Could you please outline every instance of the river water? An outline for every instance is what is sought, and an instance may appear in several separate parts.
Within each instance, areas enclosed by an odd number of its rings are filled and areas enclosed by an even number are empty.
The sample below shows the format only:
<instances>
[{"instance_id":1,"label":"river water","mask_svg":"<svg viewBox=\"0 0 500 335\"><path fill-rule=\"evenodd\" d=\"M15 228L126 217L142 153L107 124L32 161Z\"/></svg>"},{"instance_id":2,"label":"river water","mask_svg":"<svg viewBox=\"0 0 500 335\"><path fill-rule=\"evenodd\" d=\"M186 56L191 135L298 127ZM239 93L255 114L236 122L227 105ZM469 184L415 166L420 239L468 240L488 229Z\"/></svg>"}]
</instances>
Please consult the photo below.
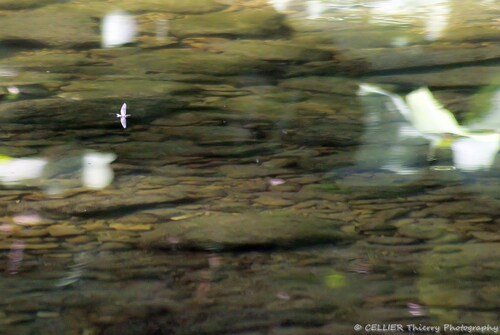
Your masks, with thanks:
<instances>
[{"instance_id":1,"label":"river water","mask_svg":"<svg viewBox=\"0 0 500 335\"><path fill-rule=\"evenodd\" d=\"M500 162L498 155L500 120L500 7L497 1L297 0L81 1L23 1L0 2L0 334L229 334L254 335L478 333L498 333L499 284ZM129 117L116 117L125 102Z\"/></svg>"}]
</instances>

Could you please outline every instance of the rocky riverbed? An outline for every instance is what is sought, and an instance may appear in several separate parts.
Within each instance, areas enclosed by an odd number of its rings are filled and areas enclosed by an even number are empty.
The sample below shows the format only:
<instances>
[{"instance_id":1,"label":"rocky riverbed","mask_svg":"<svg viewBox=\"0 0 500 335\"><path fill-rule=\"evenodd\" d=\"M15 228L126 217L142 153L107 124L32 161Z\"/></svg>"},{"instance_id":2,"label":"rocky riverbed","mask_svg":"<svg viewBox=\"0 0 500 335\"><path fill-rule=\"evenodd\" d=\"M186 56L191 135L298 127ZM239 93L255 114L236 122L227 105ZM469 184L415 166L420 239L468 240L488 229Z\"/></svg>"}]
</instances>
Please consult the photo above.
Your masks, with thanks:
<instances>
[{"instance_id":1,"label":"rocky riverbed","mask_svg":"<svg viewBox=\"0 0 500 335\"><path fill-rule=\"evenodd\" d=\"M500 77L499 6L493 1L450 2L445 9L431 6L382 12L384 1L266 1L262 0L118 1L3 1L0 5L0 178L4 183L0 190L0 334L246 334L352 334L355 324L498 325L500 191L498 154L489 168L468 173L449 165L450 149L439 148L441 161L428 163L427 142L412 142L403 149L412 156L412 174L385 170L394 137L384 129L374 129L367 120L367 109L357 94L360 82L374 83L401 95L426 85L460 122L493 131L500 129L498 91ZM136 22L136 38L120 47L101 48L100 28L104 16L117 9L127 12ZM82 156L89 151L114 154L112 184L100 190L82 186ZM47 160L43 175L13 183L5 182L20 170L5 169L6 163L27 158ZM124 101L128 106L128 126L124 130L115 116ZM447 13L445 28L429 27L426 17L436 20L436 13Z\"/></svg>"}]
</instances>

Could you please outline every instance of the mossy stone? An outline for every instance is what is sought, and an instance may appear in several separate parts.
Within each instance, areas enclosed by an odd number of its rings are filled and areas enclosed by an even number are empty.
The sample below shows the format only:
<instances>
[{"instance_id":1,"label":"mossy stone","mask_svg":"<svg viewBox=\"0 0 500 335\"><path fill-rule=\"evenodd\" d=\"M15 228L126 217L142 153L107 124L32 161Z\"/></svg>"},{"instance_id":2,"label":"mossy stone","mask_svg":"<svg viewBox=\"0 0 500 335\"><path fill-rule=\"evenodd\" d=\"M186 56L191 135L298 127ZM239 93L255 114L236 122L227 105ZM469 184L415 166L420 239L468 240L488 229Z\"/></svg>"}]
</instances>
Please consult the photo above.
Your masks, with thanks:
<instances>
[{"instance_id":1,"label":"mossy stone","mask_svg":"<svg viewBox=\"0 0 500 335\"><path fill-rule=\"evenodd\" d=\"M284 16L270 9L255 9L231 12L217 12L204 15L190 16L172 21L170 27L170 31L174 36L182 38L196 36L211 36L223 35L246 37L266 37L284 35L288 31L283 22Z\"/></svg>"}]
</instances>

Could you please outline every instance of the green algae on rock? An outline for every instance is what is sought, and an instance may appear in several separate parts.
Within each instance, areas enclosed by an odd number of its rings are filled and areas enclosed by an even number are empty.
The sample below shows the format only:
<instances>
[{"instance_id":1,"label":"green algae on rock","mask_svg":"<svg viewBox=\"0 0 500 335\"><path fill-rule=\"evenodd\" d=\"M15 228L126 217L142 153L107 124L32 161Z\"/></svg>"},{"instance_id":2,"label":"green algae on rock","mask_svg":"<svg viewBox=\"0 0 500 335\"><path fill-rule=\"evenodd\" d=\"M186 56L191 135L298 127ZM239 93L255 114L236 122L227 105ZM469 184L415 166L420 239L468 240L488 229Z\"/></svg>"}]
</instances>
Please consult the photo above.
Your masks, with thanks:
<instances>
[{"instance_id":1,"label":"green algae on rock","mask_svg":"<svg viewBox=\"0 0 500 335\"><path fill-rule=\"evenodd\" d=\"M333 221L304 216L292 211L273 211L262 213L245 213L237 214L215 213L180 221L168 222L157 226L153 231L142 234L140 240L140 244L147 248L172 248L174 243L180 248L204 250L217 249L237 249L253 247L297 247L303 245L312 245L320 243L328 243L341 242L348 239L347 235L341 232L338 225Z\"/></svg>"},{"instance_id":2,"label":"green algae on rock","mask_svg":"<svg viewBox=\"0 0 500 335\"><path fill-rule=\"evenodd\" d=\"M22 1L14 0L3 0L0 4L0 9L3 10L11 10L28 9L32 9L38 7L43 6L54 3L58 3L60 1L56 0L26 0Z\"/></svg>"},{"instance_id":3,"label":"green algae on rock","mask_svg":"<svg viewBox=\"0 0 500 335\"><path fill-rule=\"evenodd\" d=\"M49 46L61 48L68 48L98 46L100 42L100 37L97 31L97 23L84 13L78 12L68 8L64 8L57 6L47 6L39 9L20 12L2 17L0 21L0 41L7 42L15 42L19 45Z\"/></svg>"},{"instance_id":4,"label":"green algae on rock","mask_svg":"<svg viewBox=\"0 0 500 335\"><path fill-rule=\"evenodd\" d=\"M461 309L486 311L485 310L498 308L499 289L496 281L499 273L498 266L498 259L500 255L498 244L492 243L472 243L466 244L441 245L434 248L431 254L424 258L419 272L421 276L417 283L419 291L419 299L430 308L430 314L436 316L441 322L467 322L472 324L478 319L473 314L465 313L458 313ZM485 323L495 323L498 316L481 313ZM479 294L481 291L493 293L494 296ZM478 292L478 282L482 283Z\"/></svg>"},{"instance_id":5,"label":"green algae on rock","mask_svg":"<svg viewBox=\"0 0 500 335\"><path fill-rule=\"evenodd\" d=\"M24 202L23 204L13 203L8 206L6 210L16 212L21 207L26 208L41 213L47 212L56 213L59 215L89 215L117 211L126 208L136 208L141 206L165 204L178 202L190 198L185 191L186 188L171 186L167 192L159 190L154 194L138 194L133 190L120 189L120 191L110 192L98 194L86 193L79 193L70 198L64 199L51 199L43 201L36 201Z\"/></svg>"},{"instance_id":6,"label":"green algae on rock","mask_svg":"<svg viewBox=\"0 0 500 335\"><path fill-rule=\"evenodd\" d=\"M280 87L287 89L294 89L315 92L330 93L354 96L359 88L359 81L344 77L322 76L307 76L305 77L301 77L286 79L279 83Z\"/></svg>"},{"instance_id":7,"label":"green algae on rock","mask_svg":"<svg viewBox=\"0 0 500 335\"><path fill-rule=\"evenodd\" d=\"M272 69L271 65L263 61L251 59L244 56L207 53L198 50L182 49L162 49L135 55L125 56L115 60L115 65L130 73L143 74L148 72L153 73L191 73L202 74L225 75L239 75L247 73L259 73Z\"/></svg>"},{"instance_id":8,"label":"green algae on rock","mask_svg":"<svg viewBox=\"0 0 500 335\"><path fill-rule=\"evenodd\" d=\"M270 9L249 9L245 10L232 12L220 12L203 15L187 16L184 18L175 20L171 22L171 32L174 36L182 38L198 36L226 36L249 37L261 37L282 36L286 34L288 30L283 21L284 16Z\"/></svg>"},{"instance_id":9,"label":"green algae on rock","mask_svg":"<svg viewBox=\"0 0 500 335\"><path fill-rule=\"evenodd\" d=\"M84 100L88 99L92 100L96 99L117 98L127 97L128 99L163 96L196 91L194 85L170 81L156 81L137 79L128 79L118 80L114 80L103 80L81 81L75 82L61 88L65 92L58 95L61 97L73 99Z\"/></svg>"},{"instance_id":10,"label":"green algae on rock","mask_svg":"<svg viewBox=\"0 0 500 335\"><path fill-rule=\"evenodd\" d=\"M417 45L394 48L379 48L359 49L349 50L348 55L353 58L362 59L367 63L367 70L372 71L399 70L418 68L466 64L470 62L489 61L500 58L500 46L493 43L484 43L480 44L472 43L466 43L446 44L434 44L429 46L423 45Z\"/></svg>"},{"instance_id":11,"label":"green algae on rock","mask_svg":"<svg viewBox=\"0 0 500 335\"><path fill-rule=\"evenodd\" d=\"M173 139L163 143L162 145L158 145L157 143L144 141L128 142L117 144L115 147L116 153L121 157L129 159L158 159L167 158L171 156L175 157L180 156L186 157L191 155L196 156L200 155L204 150L202 147L198 146L191 141L183 140L173 140Z\"/></svg>"},{"instance_id":12,"label":"green algae on rock","mask_svg":"<svg viewBox=\"0 0 500 335\"><path fill-rule=\"evenodd\" d=\"M202 14L221 10L225 8L226 6L214 0L185 0L181 1L175 0L144 0L139 2L135 0L122 0L118 1L111 1L116 2L125 10L133 12L148 12L152 11L157 12L163 12L183 14Z\"/></svg>"},{"instance_id":13,"label":"green algae on rock","mask_svg":"<svg viewBox=\"0 0 500 335\"><path fill-rule=\"evenodd\" d=\"M230 40L220 39L193 38L184 42L190 44L194 43L199 48L221 52L228 54L233 54L242 55L247 57L269 61L290 61L297 62L324 61L333 59L333 52L297 43L290 42L286 40Z\"/></svg>"},{"instance_id":14,"label":"green algae on rock","mask_svg":"<svg viewBox=\"0 0 500 335\"><path fill-rule=\"evenodd\" d=\"M219 172L230 178L239 179L243 179L260 177L277 175L282 174L287 172L287 169L277 168L270 168L253 164L245 164L247 165L239 164L233 165L224 165L219 168Z\"/></svg>"},{"instance_id":15,"label":"green algae on rock","mask_svg":"<svg viewBox=\"0 0 500 335\"><path fill-rule=\"evenodd\" d=\"M265 117L272 120L275 119L279 120L283 118L283 115L291 114L295 112L295 107L289 103L283 102L271 97L260 95L248 95L231 98L225 100L225 105L227 109L246 115L250 115L255 118L258 117Z\"/></svg>"},{"instance_id":16,"label":"green algae on rock","mask_svg":"<svg viewBox=\"0 0 500 335\"><path fill-rule=\"evenodd\" d=\"M493 82L500 72L500 66L496 65L472 65L460 67L435 69L425 72L421 71L417 73L406 73L370 76L366 76L364 80L381 83L387 83L401 85L405 85L437 87L451 88L452 87L460 88L467 87L478 87L488 85Z\"/></svg>"},{"instance_id":17,"label":"green algae on rock","mask_svg":"<svg viewBox=\"0 0 500 335\"><path fill-rule=\"evenodd\" d=\"M47 50L28 51L18 53L10 57L4 58L0 60L0 66L3 66L16 69L22 68L23 69L31 69L48 71L56 68L58 72L66 72L67 69L74 69L78 66L86 66L94 64L98 62L88 58L83 53L71 51L51 50Z\"/></svg>"}]
</instances>

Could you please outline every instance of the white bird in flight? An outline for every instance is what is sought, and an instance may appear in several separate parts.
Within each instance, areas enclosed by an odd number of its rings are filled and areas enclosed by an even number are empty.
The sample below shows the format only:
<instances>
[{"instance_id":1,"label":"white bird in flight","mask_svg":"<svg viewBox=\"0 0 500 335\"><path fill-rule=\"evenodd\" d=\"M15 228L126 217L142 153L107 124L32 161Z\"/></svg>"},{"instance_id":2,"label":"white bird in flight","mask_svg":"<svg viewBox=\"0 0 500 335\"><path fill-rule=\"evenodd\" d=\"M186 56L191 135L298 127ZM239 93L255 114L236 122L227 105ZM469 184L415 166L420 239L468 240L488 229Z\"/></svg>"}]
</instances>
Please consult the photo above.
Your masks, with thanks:
<instances>
[{"instance_id":1,"label":"white bird in flight","mask_svg":"<svg viewBox=\"0 0 500 335\"><path fill-rule=\"evenodd\" d=\"M431 146L427 157L433 158L435 150L439 148L451 148L453 155L454 166L466 171L487 170L494 164L497 154L500 149L500 130L496 129L491 130L471 129L458 123L454 115L437 101L429 89L424 87L411 92L404 97L389 92L371 84L361 84L357 95L365 95L373 93L384 95L390 98L393 104L410 125L399 126L399 136L414 133L430 141ZM411 151L411 146L402 147L405 144L395 147L398 152ZM410 170L404 170L396 165L397 173L405 173ZM387 169L392 170L395 165L387 165Z\"/></svg>"},{"instance_id":2,"label":"white bird in flight","mask_svg":"<svg viewBox=\"0 0 500 335\"><path fill-rule=\"evenodd\" d=\"M126 118L132 115L126 113L127 106L125 102L121 107L120 114L116 114L117 117L120 118L120 121L124 129L125 127L126 129Z\"/></svg>"}]
</instances>

